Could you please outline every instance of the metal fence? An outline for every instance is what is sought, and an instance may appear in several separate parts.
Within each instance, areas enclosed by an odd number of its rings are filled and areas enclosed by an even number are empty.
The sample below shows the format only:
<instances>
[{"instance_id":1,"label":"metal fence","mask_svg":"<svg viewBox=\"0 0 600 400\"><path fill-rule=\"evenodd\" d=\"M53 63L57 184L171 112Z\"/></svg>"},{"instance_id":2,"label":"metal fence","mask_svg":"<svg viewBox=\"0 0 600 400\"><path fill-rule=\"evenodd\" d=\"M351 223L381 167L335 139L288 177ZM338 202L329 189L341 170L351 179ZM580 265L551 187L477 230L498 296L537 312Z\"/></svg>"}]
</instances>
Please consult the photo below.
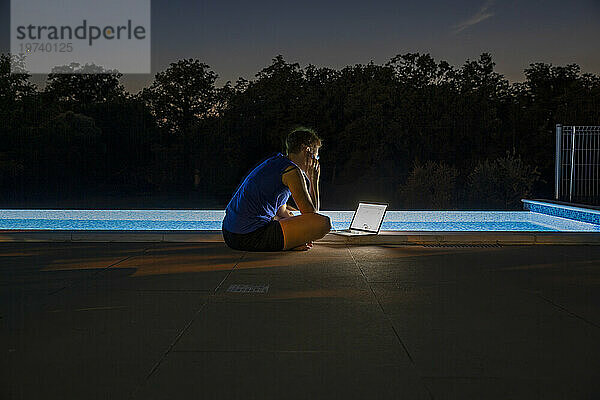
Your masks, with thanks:
<instances>
[{"instance_id":1,"label":"metal fence","mask_svg":"<svg viewBox=\"0 0 600 400\"><path fill-rule=\"evenodd\" d=\"M557 124L556 129L555 189L555 199L559 200L596 205L600 205L600 126L564 126Z\"/></svg>"}]
</instances>

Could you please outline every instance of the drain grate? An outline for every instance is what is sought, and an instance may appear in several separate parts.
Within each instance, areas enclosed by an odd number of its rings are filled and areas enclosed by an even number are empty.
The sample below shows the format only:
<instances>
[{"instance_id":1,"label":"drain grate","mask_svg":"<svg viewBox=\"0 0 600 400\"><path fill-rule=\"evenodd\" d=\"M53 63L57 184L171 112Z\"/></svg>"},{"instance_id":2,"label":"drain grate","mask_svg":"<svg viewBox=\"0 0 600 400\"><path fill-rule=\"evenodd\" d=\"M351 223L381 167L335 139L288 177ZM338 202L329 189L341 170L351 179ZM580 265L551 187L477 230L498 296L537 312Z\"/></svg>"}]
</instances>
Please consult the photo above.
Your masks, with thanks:
<instances>
[{"instance_id":1,"label":"drain grate","mask_svg":"<svg viewBox=\"0 0 600 400\"><path fill-rule=\"evenodd\" d=\"M502 247L502 245L497 243L484 244L480 243L481 244L423 244L420 246L427 247L479 247L488 248L492 247L496 248L497 247Z\"/></svg>"},{"instance_id":2,"label":"drain grate","mask_svg":"<svg viewBox=\"0 0 600 400\"><path fill-rule=\"evenodd\" d=\"M267 293L268 289L269 289L269 285L252 285L242 284L239 284L235 285L230 285L228 289L227 288L227 292L238 293Z\"/></svg>"}]
</instances>

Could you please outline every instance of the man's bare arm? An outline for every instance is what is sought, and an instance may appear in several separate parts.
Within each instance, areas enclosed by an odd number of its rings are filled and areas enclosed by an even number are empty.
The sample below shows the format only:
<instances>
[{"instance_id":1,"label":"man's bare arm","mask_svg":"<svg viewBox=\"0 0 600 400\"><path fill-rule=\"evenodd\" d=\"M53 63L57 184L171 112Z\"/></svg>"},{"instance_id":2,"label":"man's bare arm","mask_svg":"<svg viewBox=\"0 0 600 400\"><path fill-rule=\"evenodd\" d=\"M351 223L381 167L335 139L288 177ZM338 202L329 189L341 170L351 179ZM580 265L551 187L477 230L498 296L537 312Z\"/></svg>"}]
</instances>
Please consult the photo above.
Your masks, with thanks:
<instances>
[{"instance_id":1,"label":"man's bare arm","mask_svg":"<svg viewBox=\"0 0 600 400\"><path fill-rule=\"evenodd\" d=\"M287 206L287 204L284 204L278 209L276 215L280 218L285 218L293 216L289 209L290 206Z\"/></svg>"},{"instance_id":2,"label":"man's bare arm","mask_svg":"<svg viewBox=\"0 0 600 400\"><path fill-rule=\"evenodd\" d=\"M317 213L320 209L320 199L318 185L318 179L315 183L311 182L310 194L312 199L315 206L315 210Z\"/></svg>"},{"instance_id":3,"label":"man's bare arm","mask_svg":"<svg viewBox=\"0 0 600 400\"><path fill-rule=\"evenodd\" d=\"M315 212L319 212L320 208L319 183L319 174L313 173L307 175L310 187L309 192L310 197L315 208Z\"/></svg>"},{"instance_id":4,"label":"man's bare arm","mask_svg":"<svg viewBox=\"0 0 600 400\"><path fill-rule=\"evenodd\" d=\"M283 182L290 190L294 201L299 208L299 210L302 214L307 213L312 213L316 212L310 194L307 189L306 182L302 173L298 167L284 174L282 178Z\"/></svg>"}]
</instances>

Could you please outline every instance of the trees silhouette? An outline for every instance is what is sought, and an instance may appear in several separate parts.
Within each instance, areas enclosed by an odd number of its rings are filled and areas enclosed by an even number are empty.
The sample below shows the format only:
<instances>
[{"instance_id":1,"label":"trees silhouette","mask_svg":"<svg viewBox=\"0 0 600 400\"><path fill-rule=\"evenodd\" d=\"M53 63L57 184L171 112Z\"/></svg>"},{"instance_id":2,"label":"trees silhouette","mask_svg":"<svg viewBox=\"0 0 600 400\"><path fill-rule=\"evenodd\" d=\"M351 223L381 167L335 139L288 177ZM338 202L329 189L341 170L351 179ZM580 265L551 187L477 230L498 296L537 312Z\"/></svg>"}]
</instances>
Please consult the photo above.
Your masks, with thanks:
<instances>
[{"instance_id":1,"label":"trees silhouette","mask_svg":"<svg viewBox=\"0 0 600 400\"><path fill-rule=\"evenodd\" d=\"M554 124L597 124L600 119L600 77L584 72L575 64L564 66L536 63L525 70L526 81L510 84L496 69L490 53L456 67L432 58L430 54L408 53L396 55L381 66L372 62L335 69L288 62L279 54L251 80L241 79L216 88L217 74L198 59L181 59L155 75L153 83L136 94L128 94L121 84L122 74L92 65L72 64L53 71L42 91L30 82L28 73L10 74L11 63L18 65L19 59L8 55L0 55L0 200L13 205L28 199L45 198L55 208L68 196L105 195L150 195L163 193L173 199L185 196L186 202L176 204L189 207L224 207L243 176L269 153L283 150L283 141L291 126L302 124L315 128L323 139L321 185L324 208L353 209L357 198L389 201L392 208L497 208L520 209L521 196L551 197L553 188ZM174 199L164 207L176 207Z\"/></svg>"},{"instance_id":2,"label":"trees silhouette","mask_svg":"<svg viewBox=\"0 0 600 400\"><path fill-rule=\"evenodd\" d=\"M125 90L119 81L122 76L118 71L104 69L103 67L92 64L81 65L77 63L73 63L67 66L57 67L53 68L53 72L48 75L47 83L44 94L49 102L69 103L73 107L84 107L89 104L96 103L111 102L123 99L126 95Z\"/></svg>"},{"instance_id":3,"label":"trees silhouette","mask_svg":"<svg viewBox=\"0 0 600 400\"><path fill-rule=\"evenodd\" d=\"M24 63L23 58L15 55L4 54L0 54L0 119L2 126L0 129L19 124L23 117L24 113L24 107L36 92L36 86L29 81L30 76L27 72L19 73L11 73L11 66L19 70L24 70Z\"/></svg>"},{"instance_id":4,"label":"trees silhouette","mask_svg":"<svg viewBox=\"0 0 600 400\"><path fill-rule=\"evenodd\" d=\"M216 114L215 103L217 99L217 93L214 84L218 76L205 64L193 59L186 59L172 63L165 71L157 73L151 87L143 89L140 95L156 118L158 125L173 133L191 131L200 119Z\"/></svg>"}]
</instances>

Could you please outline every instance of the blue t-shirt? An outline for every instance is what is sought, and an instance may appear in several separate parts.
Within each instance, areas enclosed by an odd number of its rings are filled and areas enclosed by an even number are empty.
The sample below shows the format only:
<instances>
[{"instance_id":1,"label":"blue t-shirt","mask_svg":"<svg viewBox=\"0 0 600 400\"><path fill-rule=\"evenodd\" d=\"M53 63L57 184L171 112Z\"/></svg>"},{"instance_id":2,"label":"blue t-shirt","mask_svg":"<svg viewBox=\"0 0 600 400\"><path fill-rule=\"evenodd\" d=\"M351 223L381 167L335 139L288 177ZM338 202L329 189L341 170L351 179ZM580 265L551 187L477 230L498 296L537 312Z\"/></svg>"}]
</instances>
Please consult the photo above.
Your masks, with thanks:
<instances>
[{"instance_id":1,"label":"blue t-shirt","mask_svg":"<svg viewBox=\"0 0 600 400\"><path fill-rule=\"evenodd\" d=\"M283 171L290 166L298 166L281 153L276 153L262 162L245 177L226 207L226 215L223 221L222 227L231 233L249 233L271 222L278 209L287 202L291 193L288 187L283 184L282 179ZM310 180L300 168L305 178L309 188Z\"/></svg>"}]
</instances>

